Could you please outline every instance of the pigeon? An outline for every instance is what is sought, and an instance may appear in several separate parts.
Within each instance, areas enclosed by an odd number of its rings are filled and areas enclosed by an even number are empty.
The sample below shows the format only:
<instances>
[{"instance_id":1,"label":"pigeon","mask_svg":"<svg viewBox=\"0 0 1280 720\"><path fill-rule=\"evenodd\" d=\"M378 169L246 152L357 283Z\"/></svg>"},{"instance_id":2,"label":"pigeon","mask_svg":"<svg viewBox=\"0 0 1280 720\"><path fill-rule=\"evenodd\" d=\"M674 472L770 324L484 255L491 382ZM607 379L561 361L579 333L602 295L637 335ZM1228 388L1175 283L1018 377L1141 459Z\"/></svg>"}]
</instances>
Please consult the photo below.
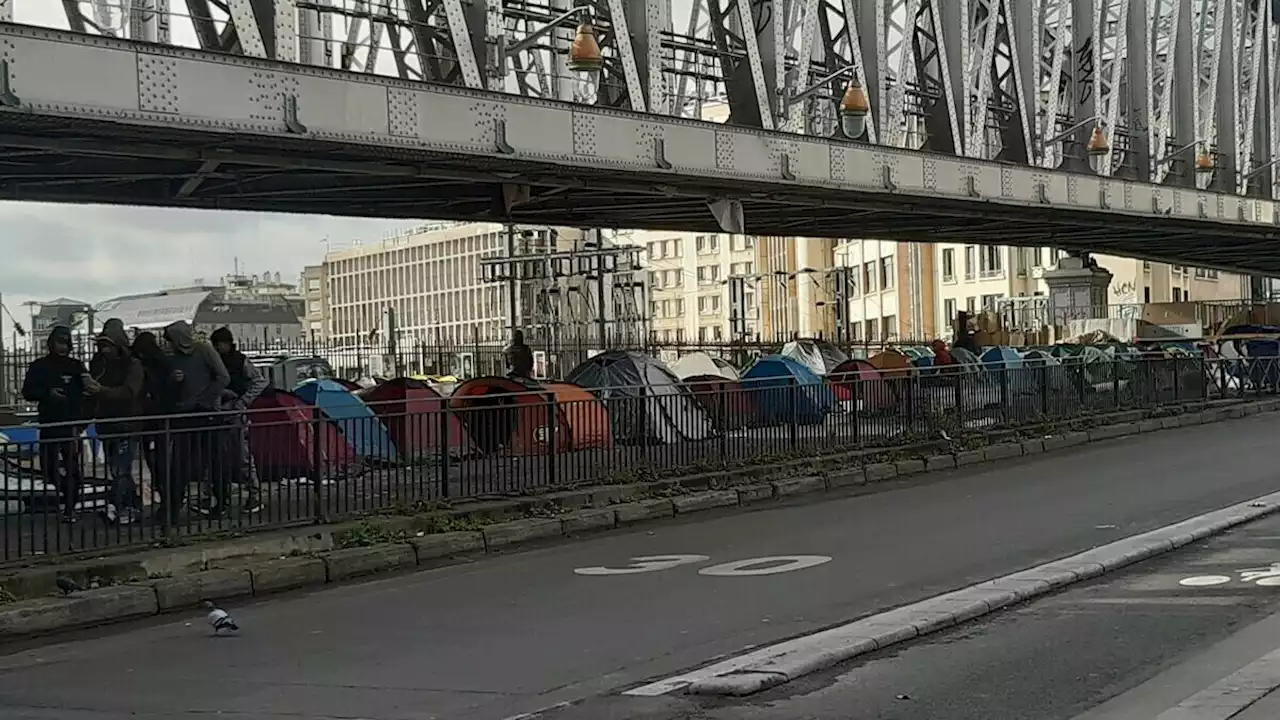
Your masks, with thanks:
<instances>
[{"instance_id":1,"label":"pigeon","mask_svg":"<svg viewBox=\"0 0 1280 720\"><path fill-rule=\"evenodd\" d=\"M65 596L69 596L74 593L81 590L80 586L71 578L66 576L58 576L55 581L58 588Z\"/></svg>"},{"instance_id":2,"label":"pigeon","mask_svg":"<svg viewBox=\"0 0 1280 720\"><path fill-rule=\"evenodd\" d=\"M209 624L213 627L214 635L220 635L223 630L235 631L239 630L238 626L226 611L219 608L210 601L206 601L204 604L209 611L207 616Z\"/></svg>"}]
</instances>

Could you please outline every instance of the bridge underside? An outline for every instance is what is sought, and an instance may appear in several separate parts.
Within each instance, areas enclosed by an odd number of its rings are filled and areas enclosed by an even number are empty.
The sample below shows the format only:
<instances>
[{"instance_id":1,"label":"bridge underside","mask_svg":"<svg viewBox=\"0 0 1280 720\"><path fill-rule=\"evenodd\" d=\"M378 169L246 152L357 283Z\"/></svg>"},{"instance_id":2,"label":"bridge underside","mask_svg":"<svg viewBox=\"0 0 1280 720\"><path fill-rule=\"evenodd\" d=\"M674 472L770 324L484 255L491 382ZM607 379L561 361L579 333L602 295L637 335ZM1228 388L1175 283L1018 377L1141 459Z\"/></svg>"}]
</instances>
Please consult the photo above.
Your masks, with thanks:
<instances>
[{"instance_id":1,"label":"bridge underside","mask_svg":"<svg viewBox=\"0 0 1280 720\"><path fill-rule=\"evenodd\" d=\"M706 199L725 196L741 202L746 233L762 236L848 237L851 224L861 236L907 241L995 243L1105 252L1162 261L1280 275L1280 252L1275 229L1242 226L1231 244L1205 243L1198 222L1162 218L1157 228L1143 216L1108 216L1068 210L975 203L966 198L915 198L887 192L851 192L817 187L781 194L772 182L746 187L740 179L674 178L669 174L630 175L622 182L610 170L412 151L401 148L387 150L302 139L243 136L233 139L171 129L131 130L117 123L81 121L70 127L43 127L40 119L5 116L0 120L0 200L83 203L88 190L96 202L172 207L308 213L385 218L487 220L499 214L520 223L597 227L722 231Z\"/></svg>"}]
</instances>

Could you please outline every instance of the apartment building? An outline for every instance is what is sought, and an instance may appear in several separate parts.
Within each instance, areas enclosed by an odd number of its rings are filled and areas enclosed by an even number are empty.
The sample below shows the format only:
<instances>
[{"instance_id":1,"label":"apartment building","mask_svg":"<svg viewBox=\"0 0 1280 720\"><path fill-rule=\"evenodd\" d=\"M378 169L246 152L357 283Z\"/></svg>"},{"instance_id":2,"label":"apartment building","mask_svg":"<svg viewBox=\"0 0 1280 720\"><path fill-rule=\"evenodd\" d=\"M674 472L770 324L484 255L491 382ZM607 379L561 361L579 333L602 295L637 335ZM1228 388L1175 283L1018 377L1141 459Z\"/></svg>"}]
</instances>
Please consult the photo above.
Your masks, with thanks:
<instances>
[{"instance_id":1,"label":"apartment building","mask_svg":"<svg viewBox=\"0 0 1280 720\"><path fill-rule=\"evenodd\" d=\"M1042 279L1045 272L1054 269L1062 252L1048 247L1026 248L972 244L915 244L870 240L855 240L840 244L835 264L857 269L849 295L851 328L854 339L893 340L887 333L896 327L900 338L920 340L948 336L957 311L1001 310L1010 316L1011 322L1027 327L1046 324L1045 305L1048 288ZM1108 302L1113 315L1121 311L1117 307L1149 303L1230 300L1250 297L1249 277L1204 269L1150 262L1107 255L1095 255L1098 265L1112 273ZM913 259L909 253L916 248L921 271L918 291L902 280L911 276L902 266ZM913 298L917 298L917 323L908 322Z\"/></svg>"},{"instance_id":2,"label":"apartment building","mask_svg":"<svg viewBox=\"0 0 1280 720\"><path fill-rule=\"evenodd\" d=\"M757 246L756 237L727 234L703 234L640 230L619 232L613 240L620 245L633 245L644 249L641 261L646 280L651 341L662 343L727 342L735 337L734 310L731 306L731 278L741 278L741 318L736 331L753 337L759 330Z\"/></svg>"},{"instance_id":3,"label":"apartment building","mask_svg":"<svg viewBox=\"0 0 1280 720\"><path fill-rule=\"evenodd\" d=\"M379 335L388 327L386 309L394 309L398 341L438 345L499 345L509 340L511 288L515 287L517 324L525 328L540 312L539 302L549 296L544 280L508 282L483 282L481 260L507 256L509 238L503 225L496 223L435 223L380 241L328 252L323 263L325 318L329 341L343 345L357 345L386 340ZM580 230L521 226L516 228L517 253L526 255L579 248L584 236Z\"/></svg>"},{"instance_id":4,"label":"apartment building","mask_svg":"<svg viewBox=\"0 0 1280 720\"><path fill-rule=\"evenodd\" d=\"M329 335L326 271L327 265L323 263L319 265L304 266L299 283L299 291L303 298L304 308L302 319L306 336L312 343L327 342Z\"/></svg>"}]
</instances>

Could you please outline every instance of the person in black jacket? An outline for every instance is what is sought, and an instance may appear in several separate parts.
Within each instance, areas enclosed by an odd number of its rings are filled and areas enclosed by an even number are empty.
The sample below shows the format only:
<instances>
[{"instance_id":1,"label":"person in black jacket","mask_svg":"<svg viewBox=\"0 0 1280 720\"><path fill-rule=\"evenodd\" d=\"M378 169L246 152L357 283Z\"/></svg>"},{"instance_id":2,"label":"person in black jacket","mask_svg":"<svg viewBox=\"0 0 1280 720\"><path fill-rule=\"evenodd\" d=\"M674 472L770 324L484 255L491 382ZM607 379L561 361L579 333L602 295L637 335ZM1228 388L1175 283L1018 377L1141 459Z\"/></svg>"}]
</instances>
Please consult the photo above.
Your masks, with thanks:
<instances>
[{"instance_id":1,"label":"person in black jacket","mask_svg":"<svg viewBox=\"0 0 1280 720\"><path fill-rule=\"evenodd\" d=\"M118 319L107 320L95 342L97 351L89 363L90 379L86 380L86 392L93 400L93 417L111 478L112 498L104 513L109 523L129 524L139 519L142 507L135 480L133 466L138 444L135 437L139 428L136 418L141 414L144 372L141 362L133 356L125 329Z\"/></svg>"},{"instance_id":2,"label":"person in black jacket","mask_svg":"<svg viewBox=\"0 0 1280 720\"><path fill-rule=\"evenodd\" d=\"M51 329L47 342L48 353L28 366L22 389L23 398L38 405L39 438L41 467L47 482L60 490L64 522L75 522L82 471L81 464L79 422L83 420L87 370L83 363L71 356L72 336L70 327L59 325Z\"/></svg>"},{"instance_id":3,"label":"person in black jacket","mask_svg":"<svg viewBox=\"0 0 1280 720\"><path fill-rule=\"evenodd\" d=\"M161 493L162 504L166 498L166 485L171 447L169 428L165 416L173 413L176 401L170 378L171 369L154 333L143 331L135 336L131 350L143 367L143 391L141 401L140 441L142 456L148 468L153 491ZM156 509L155 515L163 521L170 519L164 508L173 506L172 514L175 519L178 507L169 502Z\"/></svg>"},{"instance_id":4,"label":"person in black jacket","mask_svg":"<svg viewBox=\"0 0 1280 720\"><path fill-rule=\"evenodd\" d=\"M231 478L249 493L241 510L246 513L255 513L262 510L260 487L249 442L247 409L262 393L268 385L267 379L236 346L234 336L228 327L221 327L211 332L209 339L227 369L230 380L226 389L222 391L222 411L236 411L228 417L229 431L223 435L224 441L217 456L222 462L216 469L216 477ZM227 501L226 483L219 486L215 481L215 490L222 487L222 495L216 497L218 505L209 504L205 513L214 518L225 513Z\"/></svg>"}]
</instances>

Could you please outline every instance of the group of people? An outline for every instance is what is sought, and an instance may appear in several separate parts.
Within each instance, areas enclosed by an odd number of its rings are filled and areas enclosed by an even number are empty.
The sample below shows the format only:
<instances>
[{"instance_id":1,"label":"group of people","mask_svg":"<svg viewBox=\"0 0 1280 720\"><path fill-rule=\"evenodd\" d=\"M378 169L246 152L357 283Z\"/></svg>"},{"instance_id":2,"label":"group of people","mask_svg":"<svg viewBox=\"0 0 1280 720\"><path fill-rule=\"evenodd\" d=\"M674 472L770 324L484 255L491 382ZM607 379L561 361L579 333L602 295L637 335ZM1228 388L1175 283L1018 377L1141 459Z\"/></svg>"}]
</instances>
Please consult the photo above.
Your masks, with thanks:
<instances>
[{"instance_id":1,"label":"group of people","mask_svg":"<svg viewBox=\"0 0 1280 720\"><path fill-rule=\"evenodd\" d=\"M73 355L72 331L66 326L54 327L48 335L47 354L29 364L22 388L24 398L38 405L40 464L47 482L58 488L63 521L76 522L83 478L80 434L86 423L93 422L100 440L111 492L104 514L108 523L125 524L143 519L143 506L135 464L140 455L148 470L160 503L152 505L154 519L175 525L187 504L188 488L194 483L203 490L192 509L213 519L225 516L231 505L230 489L233 482L248 490L241 512L258 512L262 507L259 483L248 442L247 408L266 388L267 380L242 352L237 351L233 335L225 326L211 333L207 342L196 338L188 322L176 322L165 327L160 337L150 332L138 332L131 342L121 320L109 319L95 339L95 351L87 366Z\"/></svg>"}]
</instances>

